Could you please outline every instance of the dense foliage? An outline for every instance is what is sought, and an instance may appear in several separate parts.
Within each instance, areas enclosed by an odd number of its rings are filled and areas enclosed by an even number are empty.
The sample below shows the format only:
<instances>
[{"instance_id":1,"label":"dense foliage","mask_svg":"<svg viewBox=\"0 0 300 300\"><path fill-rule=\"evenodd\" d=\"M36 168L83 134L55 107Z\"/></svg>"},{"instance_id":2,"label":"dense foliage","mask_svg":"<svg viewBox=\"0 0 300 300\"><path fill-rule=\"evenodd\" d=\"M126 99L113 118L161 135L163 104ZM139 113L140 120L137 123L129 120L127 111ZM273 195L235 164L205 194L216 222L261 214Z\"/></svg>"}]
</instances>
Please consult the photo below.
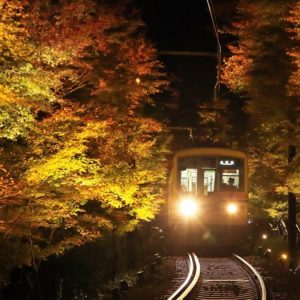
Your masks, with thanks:
<instances>
[{"instance_id":1,"label":"dense foliage","mask_svg":"<svg viewBox=\"0 0 300 300\"><path fill-rule=\"evenodd\" d=\"M299 166L299 151L292 162L288 163L289 149L299 149L300 144L300 132L298 112L300 108L299 93L299 45L299 9L299 1L265 1L260 0L252 1L240 0L238 8L238 19L232 25L231 33L237 38L237 42L228 46L232 55L225 59L222 77L225 84L234 92L238 94L246 100L245 110L250 117L249 131L246 143L250 154L252 191L252 200L257 201L262 205L269 208L271 212L286 211L286 204L283 195L289 191L300 193L299 177L297 170Z\"/></svg>"},{"instance_id":2,"label":"dense foliage","mask_svg":"<svg viewBox=\"0 0 300 300\"><path fill-rule=\"evenodd\" d=\"M145 113L145 105L156 105L150 97L159 92L167 83L161 65L156 58L155 48L145 40L142 32L143 26L137 15L126 2L116 2L112 5L105 1L81 0L77 1L65 0L59 2L47 1L0 0L1 13L0 20L0 126L0 199L1 276L12 267L21 264L31 264L52 254L60 254L72 247L97 239L112 230L121 232L132 230L140 221L152 219L159 210L163 198L162 187L165 177L165 156L167 152L168 137L163 124Z\"/></svg>"}]
</instances>

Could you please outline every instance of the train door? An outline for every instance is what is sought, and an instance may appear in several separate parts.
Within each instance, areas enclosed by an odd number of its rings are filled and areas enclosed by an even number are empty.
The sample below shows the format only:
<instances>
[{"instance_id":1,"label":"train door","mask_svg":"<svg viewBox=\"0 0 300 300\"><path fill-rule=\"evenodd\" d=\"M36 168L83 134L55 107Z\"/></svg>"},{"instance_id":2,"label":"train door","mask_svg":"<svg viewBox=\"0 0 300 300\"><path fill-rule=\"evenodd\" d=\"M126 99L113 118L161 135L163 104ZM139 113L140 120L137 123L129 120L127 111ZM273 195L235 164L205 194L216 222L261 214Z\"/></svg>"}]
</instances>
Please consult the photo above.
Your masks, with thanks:
<instances>
[{"instance_id":1,"label":"train door","mask_svg":"<svg viewBox=\"0 0 300 300\"><path fill-rule=\"evenodd\" d=\"M207 196L209 192L210 193L215 191L215 186L216 170L212 169L205 169L207 170L203 170L203 193L206 197Z\"/></svg>"},{"instance_id":2,"label":"train door","mask_svg":"<svg viewBox=\"0 0 300 300\"><path fill-rule=\"evenodd\" d=\"M191 192L196 195L198 191L198 170L195 168L188 168L184 169L181 169L180 172L180 187L182 192Z\"/></svg>"},{"instance_id":3,"label":"train door","mask_svg":"<svg viewBox=\"0 0 300 300\"><path fill-rule=\"evenodd\" d=\"M188 169L180 170L180 188L181 192L189 192L194 194L195 195L199 195L199 194L207 196L209 192L210 193L215 191L216 183L216 170L214 169L206 169L186 168Z\"/></svg>"}]
</instances>

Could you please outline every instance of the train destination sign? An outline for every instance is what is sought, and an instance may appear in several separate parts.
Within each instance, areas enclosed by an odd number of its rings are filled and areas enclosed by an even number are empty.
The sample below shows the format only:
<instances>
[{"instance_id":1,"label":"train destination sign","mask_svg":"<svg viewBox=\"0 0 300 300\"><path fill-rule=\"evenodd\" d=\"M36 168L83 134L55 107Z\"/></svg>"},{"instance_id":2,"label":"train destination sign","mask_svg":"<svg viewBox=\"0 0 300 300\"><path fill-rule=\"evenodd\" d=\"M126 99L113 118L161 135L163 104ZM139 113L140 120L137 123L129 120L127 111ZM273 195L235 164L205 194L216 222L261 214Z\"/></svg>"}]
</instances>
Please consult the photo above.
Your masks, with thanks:
<instances>
[{"instance_id":1,"label":"train destination sign","mask_svg":"<svg viewBox=\"0 0 300 300\"><path fill-rule=\"evenodd\" d=\"M221 160L220 163L220 165L229 166L231 166L235 165L235 164L234 160Z\"/></svg>"}]
</instances>

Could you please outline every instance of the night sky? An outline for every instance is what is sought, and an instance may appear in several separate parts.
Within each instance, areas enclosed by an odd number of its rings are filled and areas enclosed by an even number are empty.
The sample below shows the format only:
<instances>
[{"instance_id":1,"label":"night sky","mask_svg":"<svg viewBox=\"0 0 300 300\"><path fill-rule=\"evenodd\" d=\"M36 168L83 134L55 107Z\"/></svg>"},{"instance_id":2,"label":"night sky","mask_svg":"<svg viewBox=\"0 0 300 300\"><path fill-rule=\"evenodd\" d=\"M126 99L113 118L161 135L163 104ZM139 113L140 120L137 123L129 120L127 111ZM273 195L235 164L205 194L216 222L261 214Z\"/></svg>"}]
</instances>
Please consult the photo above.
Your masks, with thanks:
<instances>
[{"instance_id":1,"label":"night sky","mask_svg":"<svg viewBox=\"0 0 300 300\"><path fill-rule=\"evenodd\" d=\"M213 54L217 54L216 40L206 0L148 0L140 1L136 0L136 6L140 9L143 20L146 24L146 32L147 36L155 45L159 51L171 50L174 51L190 51L209 52ZM199 118L196 112L200 103L204 101L208 101L213 98L213 88L216 81L216 70L217 62L215 57L198 57L172 56L160 55L159 59L165 64L166 70L172 83L172 92L163 95L166 106L165 113L170 122L170 126L188 126L195 127L199 126ZM221 29L234 19L236 12L234 0L217 0L213 1L219 27ZM222 47L225 48L226 40L226 36L220 36Z\"/></svg>"}]
</instances>

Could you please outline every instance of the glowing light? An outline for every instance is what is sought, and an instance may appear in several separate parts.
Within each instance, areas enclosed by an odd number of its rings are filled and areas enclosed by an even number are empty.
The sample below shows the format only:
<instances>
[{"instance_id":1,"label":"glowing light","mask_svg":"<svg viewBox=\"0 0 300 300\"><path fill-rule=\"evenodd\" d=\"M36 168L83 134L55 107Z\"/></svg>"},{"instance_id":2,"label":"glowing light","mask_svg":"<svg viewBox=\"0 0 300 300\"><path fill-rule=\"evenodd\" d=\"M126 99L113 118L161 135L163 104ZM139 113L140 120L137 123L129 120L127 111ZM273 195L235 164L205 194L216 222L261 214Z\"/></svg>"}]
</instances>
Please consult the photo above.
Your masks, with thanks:
<instances>
[{"instance_id":1,"label":"glowing light","mask_svg":"<svg viewBox=\"0 0 300 300\"><path fill-rule=\"evenodd\" d=\"M236 163L232 160L221 160L220 163L220 165L229 166L231 166L235 164Z\"/></svg>"},{"instance_id":2,"label":"glowing light","mask_svg":"<svg viewBox=\"0 0 300 300\"><path fill-rule=\"evenodd\" d=\"M281 256L281 257L283 260L287 260L288 256L286 253L282 253Z\"/></svg>"},{"instance_id":3,"label":"glowing light","mask_svg":"<svg viewBox=\"0 0 300 300\"><path fill-rule=\"evenodd\" d=\"M266 234L262 234L262 239L266 240L268 237L268 235Z\"/></svg>"},{"instance_id":4,"label":"glowing light","mask_svg":"<svg viewBox=\"0 0 300 300\"><path fill-rule=\"evenodd\" d=\"M270 248L266 249L266 250L264 254L264 257L269 258L271 253L272 252Z\"/></svg>"},{"instance_id":5,"label":"glowing light","mask_svg":"<svg viewBox=\"0 0 300 300\"><path fill-rule=\"evenodd\" d=\"M137 84L140 84L141 82L141 80L138 76L135 80Z\"/></svg>"},{"instance_id":6,"label":"glowing light","mask_svg":"<svg viewBox=\"0 0 300 300\"><path fill-rule=\"evenodd\" d=\"M186 198L188 199L184 199L180 202L180 206L179 204L181 214L187 217L190 217L195 215L198 211L198 206L195 200L191 198Z\"/></svg>"},{"instance_id":7,"label":"glowing light","mask_svg":"<svg viewBox=\"0 0 300 300\"><path fill-rule=\"evenodd\" d=\"M232 215L237 213L238 209L238 206L236 204L232 203L231 203L227 205L227 212Z\"/></svg>"}]
</instances>

